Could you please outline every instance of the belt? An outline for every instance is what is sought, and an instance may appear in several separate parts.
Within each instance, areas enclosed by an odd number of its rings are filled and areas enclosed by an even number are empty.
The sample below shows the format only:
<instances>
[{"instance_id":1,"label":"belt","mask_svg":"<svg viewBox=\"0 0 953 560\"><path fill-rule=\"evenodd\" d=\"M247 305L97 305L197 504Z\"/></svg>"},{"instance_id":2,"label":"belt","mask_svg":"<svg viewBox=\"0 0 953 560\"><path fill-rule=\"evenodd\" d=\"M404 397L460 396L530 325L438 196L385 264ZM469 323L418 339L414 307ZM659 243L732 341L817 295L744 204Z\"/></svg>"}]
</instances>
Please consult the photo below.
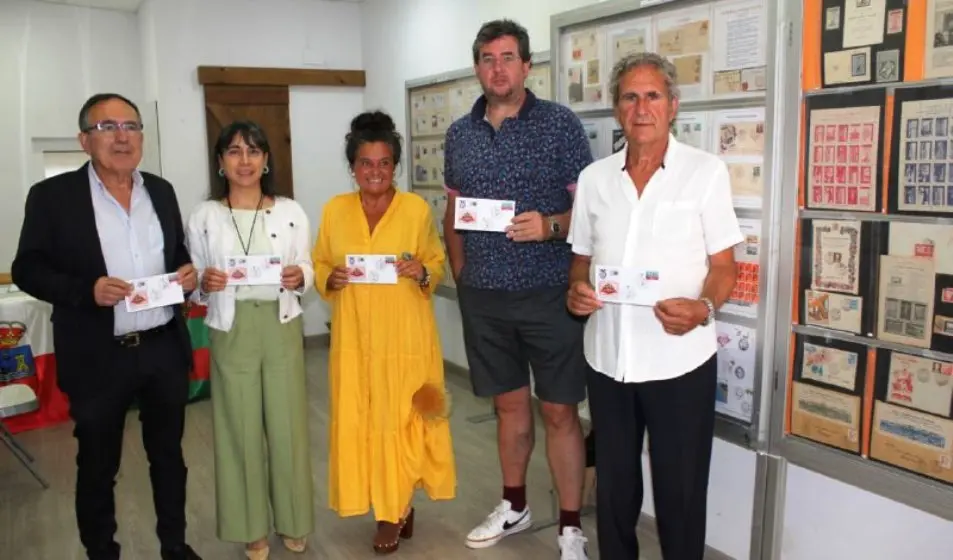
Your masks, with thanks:
<instances>
[{"instance_id":1,"label":"belt","mask_svg":"<svg viewBox=\"0 0 953 560\"><path fill-rule=\"evenodd\" d=\"M163 325L142 331L136 331L114 337L116 343L123 347L130 348L139 346L141 341L149 339L170 330L174 325L175 321L174 319Z\"/></svg>"}]
</instances>

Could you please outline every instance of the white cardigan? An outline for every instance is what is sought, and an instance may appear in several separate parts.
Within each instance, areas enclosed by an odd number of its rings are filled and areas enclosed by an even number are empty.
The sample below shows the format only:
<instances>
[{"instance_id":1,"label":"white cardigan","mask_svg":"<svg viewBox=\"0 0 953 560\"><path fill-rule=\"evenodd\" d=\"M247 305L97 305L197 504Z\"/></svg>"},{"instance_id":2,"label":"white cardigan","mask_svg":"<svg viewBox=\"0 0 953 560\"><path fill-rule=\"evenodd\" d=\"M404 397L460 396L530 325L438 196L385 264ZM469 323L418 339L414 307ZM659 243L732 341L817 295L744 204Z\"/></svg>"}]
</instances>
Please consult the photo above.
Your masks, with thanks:
<instances>
[{"instance_id":1,"label":"white cardigan","mask_svg":"<svg viewBox=\"0 0 953 560\"><path fill-rule=\"evenodd\" d=\"M298 290L292 291L281 289L278 300L280 323L288 323L303 312L299 298L314 284L314 270L311 258L311 236L308 218L301 206L292 199L276 196L274 207L262 210L260 217L271 240L274 253L280 255L284 265L297 264L303 271L303 286ZM218 201L204 201L193 210L188 223L187 241L191 257L200 279L206 267L222 269L225 256L236 255L237 239L229 209ZM228 285L223 291L207 294L198 289L191 294L194 302L208 307L205 322L209 327L228 332L232 325L235 313L236 287Z\"/></svg>"}]
</instances>

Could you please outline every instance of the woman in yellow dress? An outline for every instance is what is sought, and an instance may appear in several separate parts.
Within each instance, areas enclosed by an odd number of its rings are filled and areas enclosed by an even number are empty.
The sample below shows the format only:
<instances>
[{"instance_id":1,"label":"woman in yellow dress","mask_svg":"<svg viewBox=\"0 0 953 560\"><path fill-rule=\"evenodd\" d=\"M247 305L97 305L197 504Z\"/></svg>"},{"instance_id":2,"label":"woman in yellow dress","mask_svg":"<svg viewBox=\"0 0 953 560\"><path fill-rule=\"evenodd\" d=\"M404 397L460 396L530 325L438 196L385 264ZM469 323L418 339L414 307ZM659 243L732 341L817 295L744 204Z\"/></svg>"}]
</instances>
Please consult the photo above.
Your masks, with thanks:
<instances>
[{"instance_id":1,"label":"woman in yellow dress","mask_svg":"<svg viewBox=\"0 0 953 560\"><path fill-rule=\"evenodd\" d=\"M422 488L432 500L449 500L455 496L456 477L445 395L443 360L431 297L444 272L445 254L428 205L419 195L397 191L392 180L401 155L401 139L390 116L379 112L362 113L353 119L344 150L359 191L333 197L324 208L313 253L316 289L332 306L330 362L330 444L329 493L330 507L343 517L363 515L372 508L379 525L372 544L378 553L396 552L400 539L412 537L414 513L411 503L415 489Z\"/></svg>"}]
</instances>

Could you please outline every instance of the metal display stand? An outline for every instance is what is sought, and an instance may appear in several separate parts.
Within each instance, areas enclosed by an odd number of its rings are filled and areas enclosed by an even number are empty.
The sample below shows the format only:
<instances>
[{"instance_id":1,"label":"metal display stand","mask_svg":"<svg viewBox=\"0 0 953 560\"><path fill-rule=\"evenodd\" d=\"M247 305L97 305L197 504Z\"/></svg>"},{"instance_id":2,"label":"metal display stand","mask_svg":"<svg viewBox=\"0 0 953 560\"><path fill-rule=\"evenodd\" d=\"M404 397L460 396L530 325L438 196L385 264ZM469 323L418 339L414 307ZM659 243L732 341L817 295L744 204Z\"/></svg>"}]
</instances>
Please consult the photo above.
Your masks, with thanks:
<instances>
[{"instance_id":1,"label":"metal display stand","mask_svg":"<svg viewBox=\"0 0 953 560\"><path fill-rule=\"evenodd\" d=\"M953 354L876 339L875 329L862 335L802 323L803 293L801 262L798 258L782 259L777 304L775 385L768 448L772 460L758 471L758 483L767 485L767 499L754 512L762 527L761 539L752 541L752 558L779 558L787 462L948 520L953 520L953 485L870 458L870 439L877 437L873 409L880 398L873 395L884 379L881 355L888 351L953 363ZM901 105L893 100L897 92L936 85L953 86L953 78L924 80L922 68L905 68L898 81L848 86L823 87L820 80L823 57L821 46L822 29L836 27L824 24L825 9L836 9L836 2L807 1L782 3L779 25L788 38L784 54L775 61L780 68L801 68L807 83L805 88L793 71L776 102L785 108L778 126L792 132L781 144L778 159L784 162L779 179L787 188L781 193L780 250L788 256L802 246L802 230L813 220L855 220L872 229L899 223L953 225L953 214L943 217L894 213L887 201L898 196L899 188L886 171L894 169L895 159L884 161L896 135L902 134L893 124ZM851 98L870 93L885 94L887 110L882 114L879 144L885 149L875 165L886 173L874 187L887 195L874 211L848 211L810 208L799 199L806 190L807 127L810 104L823 100L837 108L837 97L849 104ZM863 393L857 453L844 451L791 431L792 394L803 336L831 345L850 344L863 349L867 359L874 361L863 370L858 366L856 377ZM897 39L905 41L905 60L926 60L925 56L911 56L911 49L922 51L930 3L925 0L915 8L909 1L887 6L904 10L903 30ZM873 279L862 303L876 316L878 305L879 256L887 254L883 236L869 249L874 258L861 266ZM818 84L812 84L808 65L816 69Z\"/></svg>"}]
</instances>

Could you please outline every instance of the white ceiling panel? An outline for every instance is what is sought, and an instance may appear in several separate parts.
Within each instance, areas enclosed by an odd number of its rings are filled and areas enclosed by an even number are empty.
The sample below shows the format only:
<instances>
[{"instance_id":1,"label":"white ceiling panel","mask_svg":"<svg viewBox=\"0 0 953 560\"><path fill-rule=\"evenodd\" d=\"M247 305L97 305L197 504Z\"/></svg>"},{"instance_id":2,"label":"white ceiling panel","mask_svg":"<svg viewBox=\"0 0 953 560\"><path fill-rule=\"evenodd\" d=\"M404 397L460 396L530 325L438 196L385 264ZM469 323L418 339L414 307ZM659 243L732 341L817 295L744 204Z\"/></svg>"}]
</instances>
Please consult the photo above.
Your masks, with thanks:
<instances>
[{"instance_id":1,"label":"white ceiling panel","mask_svg":"<svg viewBox=\"0 0 953 560\"><path fill-rule=\"evenodd\" d=\"M114 10L131 12L136 13L144 0L38 0L44 2L70 5Z\"/></svg>"}]
</instances>

